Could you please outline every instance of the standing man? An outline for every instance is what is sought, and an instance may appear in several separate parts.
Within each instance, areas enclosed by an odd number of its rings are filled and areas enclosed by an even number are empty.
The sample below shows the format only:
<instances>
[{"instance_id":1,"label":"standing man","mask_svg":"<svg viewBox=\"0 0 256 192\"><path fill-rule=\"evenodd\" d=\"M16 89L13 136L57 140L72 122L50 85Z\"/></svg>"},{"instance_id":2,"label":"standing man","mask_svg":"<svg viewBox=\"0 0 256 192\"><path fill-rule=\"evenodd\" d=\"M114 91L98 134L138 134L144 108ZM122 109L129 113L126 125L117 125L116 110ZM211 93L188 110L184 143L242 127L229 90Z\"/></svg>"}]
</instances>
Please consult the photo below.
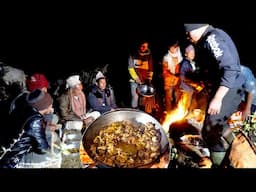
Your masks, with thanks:
<instances>
[{"instance_id":1,"label":"standing man","mask_svg":"<svg viewBox=\"0 0 256 192\"><path fill-rule=\"evenodd\" d=\"M138 51L137 49L135 53L130 54L128 60L128 69L130 76L131 94L132 98L131 105L132 108L138 108L138 104L139 96L137 92L137 88L139 84L146 83L150 83L152 79L153 75L153 61L151 52L149 48L149 43L146 41L142 41L139 45Z\"/></svg>"},{"instance_id":2,"label":"standing man","mask_svg":"<svg viewBox=\"0 0 256 192\"><path fill-rule=\"evenodd\" d=\"M241 88L244 81L241 71L240 60L236 46L229 35L225 32L208 24L184 24L185 30L190 41L196 45L198 49L198 63L203 71L203 80L208 80L209 98L206 110L206 115L202 131L202 135L209 148L212 162L215 167L221 166L227 151L229 148L233 140L232 132L229 128L227 121L230 116L237 110L242 98L242 92Z\"/></svg>"}]
</instances>

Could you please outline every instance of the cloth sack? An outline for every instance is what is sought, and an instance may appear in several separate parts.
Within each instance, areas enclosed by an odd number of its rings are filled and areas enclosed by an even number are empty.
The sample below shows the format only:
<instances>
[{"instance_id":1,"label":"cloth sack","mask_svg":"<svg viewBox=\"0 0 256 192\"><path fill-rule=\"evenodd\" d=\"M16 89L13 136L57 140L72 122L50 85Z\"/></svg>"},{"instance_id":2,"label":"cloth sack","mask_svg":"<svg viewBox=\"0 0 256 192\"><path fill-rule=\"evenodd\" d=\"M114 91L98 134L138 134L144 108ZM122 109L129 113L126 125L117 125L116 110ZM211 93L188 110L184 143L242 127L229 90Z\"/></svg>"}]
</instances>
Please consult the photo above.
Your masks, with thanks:
<instances>
[{"instance_id":1,"label":"cloth sack","mask_svg":"<svg viewBox=\"0 0 256 192\"><path fill-rule=\"evenodd\" d=\"M256 168L256 148L254 144L242 133L238 133L234 139L232 143L230 152L229 157L232 167L237 168Z\"/></svg>"}]
</instances>

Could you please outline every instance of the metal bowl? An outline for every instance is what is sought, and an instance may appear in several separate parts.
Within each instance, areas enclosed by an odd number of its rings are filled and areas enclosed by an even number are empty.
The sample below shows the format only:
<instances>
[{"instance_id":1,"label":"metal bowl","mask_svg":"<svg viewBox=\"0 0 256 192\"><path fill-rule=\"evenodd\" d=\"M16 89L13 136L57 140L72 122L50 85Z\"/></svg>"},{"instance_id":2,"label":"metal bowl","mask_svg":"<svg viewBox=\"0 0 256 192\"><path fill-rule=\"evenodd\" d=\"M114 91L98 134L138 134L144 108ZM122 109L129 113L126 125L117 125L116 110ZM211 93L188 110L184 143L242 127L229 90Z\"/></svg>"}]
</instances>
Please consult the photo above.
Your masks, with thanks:
<instances>
[{"instance_id":1,"label":"metal bowl","mask_svg":"<svg viewBox=\"0 0 256 192\"><path fill-rule=\"evenodd\" d=\"M91 124L89 126L84 133L82 137L82 143L85 150L90 157L92 159L95 161L98 167L110 168L111 167L107 165L94 159L91 151L90 148L93 143L94 138L99 134L100 130L109 124L120 121L127 120L138 123L142 123L144 124L149 123L149 122L154 124L155 129L156 129L161 132L160 149L160 155L159 159L168 149L168 152L170 148L169 144L170 144L166 134L165 133L161 125L155 118L148 114L142 111L131 109L124 108L122 109L118 109L114 111L108 112L102 115L98 118Z\"/></svg>"},{"instance_id":2,"label":"metal bowl","mask_svg":"<svg viewBox=\"0 0 256 192\"><path fill-rule=\"evenodd\" d=\"M155 88L151 85L146 84L142 84L138 86L137 89L139 95L149 97L155 95Z\"/></svg>"}]
</instances>

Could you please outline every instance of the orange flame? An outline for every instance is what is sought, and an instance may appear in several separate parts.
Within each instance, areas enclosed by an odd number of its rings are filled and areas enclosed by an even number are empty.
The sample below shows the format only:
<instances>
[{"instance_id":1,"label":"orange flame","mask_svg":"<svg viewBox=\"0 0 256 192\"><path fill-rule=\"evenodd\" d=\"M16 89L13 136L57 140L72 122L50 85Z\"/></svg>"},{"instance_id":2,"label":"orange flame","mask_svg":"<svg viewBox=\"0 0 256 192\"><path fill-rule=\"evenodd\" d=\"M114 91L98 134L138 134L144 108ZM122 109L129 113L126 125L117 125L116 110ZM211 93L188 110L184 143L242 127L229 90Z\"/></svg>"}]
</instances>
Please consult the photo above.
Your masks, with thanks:
<instances>
[{"instance_id":1,"label":"orange flame","mask_svg":"<svg viewBox=\"0 0 256 192\"><path fill-rule=\"evenodd\" d=\"M189 95L185 94L182 94L182 96L178 103L178 104L177 108L167 113L167 114L162 124L162 126L165 132L167 133L169 132L169 128L172 123L177 121L181 120L187 115L188 111L187 107L189 99Z\"/></svg>"}]
</instances>

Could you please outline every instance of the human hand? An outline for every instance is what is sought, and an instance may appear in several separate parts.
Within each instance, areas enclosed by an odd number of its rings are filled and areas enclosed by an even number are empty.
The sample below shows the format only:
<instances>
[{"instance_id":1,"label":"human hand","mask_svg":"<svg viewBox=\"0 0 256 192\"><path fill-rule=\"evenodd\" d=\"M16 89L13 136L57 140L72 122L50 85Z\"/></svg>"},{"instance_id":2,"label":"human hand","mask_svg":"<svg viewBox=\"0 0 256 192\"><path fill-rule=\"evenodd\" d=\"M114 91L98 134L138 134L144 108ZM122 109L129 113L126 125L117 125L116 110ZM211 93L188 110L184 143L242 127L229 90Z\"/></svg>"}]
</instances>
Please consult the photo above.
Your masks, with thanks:
<instances>
[{"instance_id":1,"label":"human hand","mask_svg":"<svg viewBox=\"0 0 256 192\"><path fill-rule=\"evenodd\" d=\"M216 115L220 113L221 108L222 104L222 100L221 99L213 98L210 103L209 107L208 108L208 114L212 115Z\"/></svg>"},{"instance_id":2,"label":"human hand","mask_svg":"<svg viewBox=\"0 0 256 192\"><path fill-rule=\"evenodd\" d=\"M244 109L242 112L242 120L244 121L248 119L246 118L248 118L250 113L250 109Z\"/></svg>"},{"instance_id":3,"label":"human hand","mask_svg":"<svg viewBox=\"0 0 256 192\"><path fill-rule=\"evenodd\" d=\"M136 80L135 78L135 82L138 84L141 84L142 83L140 79L141 78L137 78Z\"/></svg>"},{"instance_id":4,"label":"human hand","mask_svg":"<svg viewBox=\"0 0 256 192\"><path fill-rule=\"evenodd\" d=\"M94 118L90 116L91 117L88 117L84 119L83 118L83 122L86 126L87 125L91 123L95 120Z\"/></svg>"}]
</instances>

